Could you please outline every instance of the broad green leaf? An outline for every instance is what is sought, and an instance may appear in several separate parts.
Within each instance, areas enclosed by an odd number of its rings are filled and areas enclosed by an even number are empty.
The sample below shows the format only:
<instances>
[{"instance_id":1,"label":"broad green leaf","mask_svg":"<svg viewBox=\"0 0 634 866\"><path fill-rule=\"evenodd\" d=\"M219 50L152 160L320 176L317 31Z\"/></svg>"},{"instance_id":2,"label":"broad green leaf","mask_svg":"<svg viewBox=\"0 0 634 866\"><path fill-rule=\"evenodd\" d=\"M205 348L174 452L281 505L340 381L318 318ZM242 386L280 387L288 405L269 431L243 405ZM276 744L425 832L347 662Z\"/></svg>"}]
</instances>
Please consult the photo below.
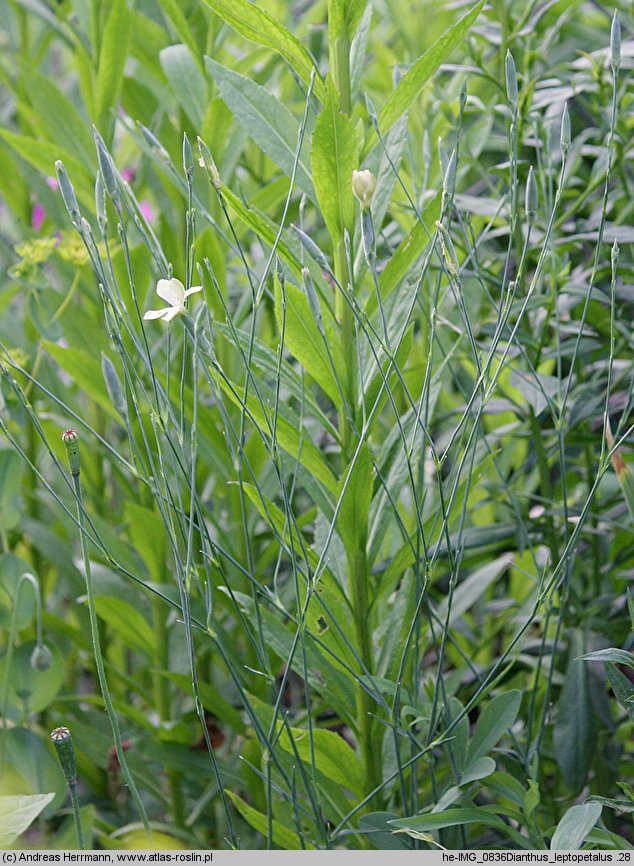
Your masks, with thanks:
<instances>
[{"instance_id":1,"label":"broad green leaf","mask_svg":"<svg viewBox=\"0 0 634 866\"><path fill-rule=\"evenodd\" d=\"M368 0L329 0L328 7L328 23L329 39L333 42L341 36L347 37L347 39L351 40L362 17Z\"/></svg>"},{"instance_id":2,"label":"broad green leaf","mask_svg":"<svg viewBox=\"0 0 634 866\"><path fill-rule=\"evenodd\" d=\"M164 72L180 105L198 130L202 125L208 97L206 81L186 44L177 44L165 47L160 52L160 61Z\"/></svg>"},{"instance_id":3,"label":"broad green leaf","mask_svg":"<svg viewBox=\"0 0 634 866\"><path fill-rule=\"evenodd\" d=\"M13 529L19 521L21 513L19 497L23 462L16 450L0 450L0 527L6 531Z\"/></svg>"},{"instance_id":4,"label":"broad green leaf","mask_svg":"<svg viewBox=\"0 0 634 866\"><path fill-rule=\"evenodd\" d=\"M100 127L110 126L113 118L109 118L109 114L117 104L124 74L124 70L130 33L130 14L128 9L127 0L114 0L103 34L98 63L95 93L95 104L96 118Z\"/></svg>"},{"instance_id":5,"label":"broad green leaf","mask_svg":"<svg viewBox=\"0 0 634 866\"><path fill-rule=\"evenodd\" d=\"M347 468L341 482L340 495L344 490L337 522L337 529L347 551L350 556L357 552L365 549L367 541L369 511L373 492L374 476L371 450L367 444L363 443L353 466Z\"/></svg>"},{"instance_id":6,"label":"broad green leaf","mask_svg":"<svg viewBox=\"0 0 634 866\"><path fill-rule=\"evenodd\" d=\"M10 627L11 618L15 616L18 629L22 629L33 620L35 609L35 602L33 589L28 581L20 582L20 578L23 574L32 572L32 565L10 553L0 554L0 629L6 629Z\"/></svg>"},{"instance_id":7,"label":"broad green leaf","mask_svg":"<svg viewBox=\"0 0 634 866\"><path fill-rule=\"evenodd\" d=\"M160 9L163 14L168 20L181 42L185 44L189 49L191 55L202 72L203 64L199 49L194 37L192 28L182 10L181 5L177 0L160 0Z\"/></svg>"},{"instance_id":8,"label":"broad green leaf","mask_svg":"<svg viewBox=\"0 0 634 866\"><path fill-rule=\"evenodd\" d=\"M351 43L349 56L350 76L350 86L351 100L353 104L356 100L360 87L364 69L373 8L372 3L368 3L363 14Z\"/></svg>"},{"instance_id":9,"label":"broad green leaf","mask_svg":"<svg viewBox=\"0 0 634 866\"><path fill-rule=\"evenodd\" d=\"M362 798L365 787L364 772L361 762L352 748L338 733L313 727L312 731L315 766L318 772L352 792L355 797ZM294 755L296 751L308 769L311 765L311 748L308 730L297 727L291 727L292 741L284 724L278 720L275 726L275 741L289 754ZM266 722L265 728L270 728L273 722L273 710L266 703L251 695L251 701L261 722Z\"/></svg>"},{"instance_id":10,"label":"broad green leaf","mask_svg":"<svg viewBox=\"0 0 634 866\"><path fill-rule=\"evenodd\" d=\"M10 795L0 796L0 847L7 848L28 828L35 819L54 798L54 793L33 795Z\"/></svg>"},{"instance_id":11,"label":"broad green leaf","mask_svg":"<svg viewBox=\"0 0 634 866\"><path fill-rule=\"evenodd\" d=\"M303 846L300 838L296 832L275 819L271 819L272 842L282 850L291 850L312 849L315 847L305 840ZM226 789L226 794L234 804L236 808L248 824L263 835L266 840L268 836L268 816L250 806L235 793Z\"/></svg>"},{"instance_id":12,"label":"broad green leaf","mask_svg":"<svg viewBox=\"0 0 634 866\"><path fill-rule=\"evenodd\" d=\"M612 662L616 664L622 664L634 669L634 655L630 652L625 650L614 648L608 648L585 654L579 657L581 660L605 662Z\"/></svg>"},{"instance_id":13,"label":"broad green leaf","mask_svg":"<svg viewBox=\"0 0 634 866\"><path fill-rule=\"evenodd\" d=\"M515 720L521 703L522 693L518 690L511 690L497 696L491 700L480 714L468 751L465 773L481 758L487 755L497 742L509 729Z\"/></svg>"},{"instance_id":14,"label":"broad green leaf","mask_svg":"<svg viewBox=\"0 0 634 866\"><path fill-rule=\"evenodd\" d=\"M373 812L362 816L359 820L360 833L366 836L373 847L380 850L407 850L411 847L407 843L407 834L395 834L390 822L398 817L392 812Z\"/></svg>"},{"instance_id":15,"label":"broad green leaf","mask_svg":"<svg viewBox=\"0 0 634 866\"><path fill-rule=\"evenodd\" d=\"M147 508L132 500L128 500L125 504L125 515L128 525L129 536L136 549L144 561L153 580L159 583L165 580L164 566L165 528L162 518L156 510Z\"/></svg>"},{"instance_id":16,"label":"broad green leaf","mask_svg":"<svg viewBox=\"0 0 634 866\"><path fill-rule=\"evenodd\" d=\"M355 214L355 202L351 186L352 172L358 168L358 146L354 125L351 119L339 110L339 98L332 79L328 79L328 94L323 109L317 118L313 134L311 158L314 184L322 214L333 243L343 238L344 229L348 229L352 237Z\"/></svg>"},{"instance_id":17,"label":"broad green leaf","mask_svg":"<svg viewBox=\"0 0 634 866\"><path fill-rule=\"evenodd\" d=\"M3 743L3 771L0 777L0 795L46 795L52 792L54 796L45 806L47 818L64 803L67 793L67 785L58 759L41 738L32 731L22 727L15 727L2 731Z\"/></svg>"},{"instance_id":18,"label":"broad green leaf","mask_svg":"<svg viewBox=\"0 0 634 866\"><path fill-rule=\"evenodd\" d=\"M282 56L296 72L307 86L310 82L315 63L306 48L281 24L265 10L245 0L203 0L213 11L242 35L251 41L269 48ZM325 86L318 74L315 80L314 91L317 97L323 102L325 98Z\"/></svg>"},{"instance_id":19,"label":"broad green leaf","mask_svg":"<svg viewBox=\"0 0 634 866\"><path fill-rule=\"evenodd\" d=\"M88 119L82 115L75 105L56 84L53 78L41 74L30 60L20 64L20 78L26 89L35 113L34 118L45 139L60 145L69 153L81 160L87 170L92 170L95 163L93 142ZM49 173L54 175L54 166Z\"/></svg>"},{"instance_id":20,"label":"broad green leaf","mask_svg":"<svg viewBox=\"0 0 634 866\"><path fill-rule=\"evenodd\" d=\"M253 207L245 205L242 200L223 184L222 191L223 196L231 207L243 222L252 229L271 247L276 244L275 248L278 255L286 262L297 277L301 277L301 266L298 259L291 251L283 240L276 241L278 230L277 225L269 218Z\"/></svg>"},{"instance_id":21,"label":"broad green leaf","mask_svg":"<svg viewBox=\"0 0 634 866\"><path fill-rule=\"evenodd\" d=\"M233 707L211 683L199 681L198 685L203 706L206 711L212 714L218 719L230 725L234 732L241 734L245 733L246 727L242 719L240 710ZM159 670L157 673L174 683L188 695L192 695L192 682L191 675Z\"/></svg>"},{"instance_id":22,"label":"broad green leaf","mask_svg":"<svg viewBox=\"0 0 634 866\"><path fill-rule=\"evenodd\" d=\"M59 649L54 645L44 642L51 655L50 667L43 671L31 665L31 657L37 645L36 641L32 640L22 644L13 651L10 663L8 697L10 705L20 712L37 713L47 708L56 698L64 682L65 664ZM0 683L4 680L7 657L6 653L0 660ZM30 592L29 588L23 587L23 591Z\"/></svg>"},{"instance_id":23,"label":"broad green leaf","mask_svg":"<svg viewBox=\"0 0 634 866\"><path fill-rule=\"evenodd\" d=\"M560 821L551 840L550 851L580 850L587 836L595 825L601 815L603 806L599 803L593 802L570 807Z\"/></svg>"},{"instance_id":24,"label":"broad green leaf","mask_svg":"<svg viewBox=\"0 0 634 866\"><path fill-rule=\"evenodd\" d=\"M307 676L309 686L314 689L335 712L342 719L354 730L356 729L354 684L348 672L337 665L332 656L310 639L306 644ZM304 679L305 673L301 651L294 638L293 628L285 626L280 618L264 607L260 607L261 626L268 648L279 657L284 664L288 664L292 648L295 642L295 650L290 665L293 671ZM251 619L255 618L254 604L251 597L235 592L234 597L241 603Z\"/></svg>"},{"instance_id":25,"label":"broad green leaf","mask_svg":"<svg viewBox=\"0 0 634 866\"><path fill-rule=\"evenodd\" d=\"M279 280L275 279L275 308L278 328L281 332L284 314L283 309L284 297L286 309L284 333L284 345L302 365L306 371L320 386L336 405L342 401L330 360L326 343L315 321L305 294L298 288L287 282L283 293ZM333 359L343 354L335 348L338 344L338 337L332 332L330 342ZM342 366L339 366L339 377L343 375Z\"/></svg>"},{"instance_id":26,"label":"broad green leaf","mask_svg":"<svg viewBox=\"0 0 634 866\"><path fill-rule=\"evenodd\" d=\"M283 413L278 413L276 433L278 444L289 454L303 465L328 492L334 495L338 486L334 473L322 452L309 440L306 431L300 430L289 421L284 418ZM271 419L265 415L261 405L251 393L247 401L247 407L250 415L264 432L268 431L268 424ZM229 399L237 406L242 406L240 394L242 390L234 386L230 387L228 383L221 379L220 386Z\"/></svg>"},{"instance_id":27,"label":"broad green leaf","mask_svg":"<svg viewBox=\"0 0 634 866\"><path fill-rule=\"evenodd\" d=\"M572 631L570 638L570 660L565 673L564 685L559 696L553 736L555 756L565 782L573 793L578 793L586 782L591 765L596 743L594 710L590 691L588 666L579 661L581 639L577 631Z\"/></svg>"},{"instance_id":28,"label":"broad green leaf","mask_svg":"<svg viewBox=\"0 0 634 866\"><path fill-rule=\"evenodd\" d=\"M500 816L491 811L486 807L475 807L471 808L460 808L450 809L440 813L430 813L418 815L408 818L389 821L391 827L419 832L437 830L447 827L464 825L473 823L491 827L506 828L507 826Z\"/></svg>"},{"instance_id":29,"label":"broad green leaf","mask_svg":"<svg viewBox=\"0 0 634 866\"><path fill-rule=\"evenodd\" d=\"M45 175L53 175L55 171L55 163L57 159L62 161L74 186L78 202L90 211L94 208L94 180L88 173L82 162L55 143L0 129L0 136L16 153L19 157Z\"/></svg>"},{"instance_id":30,"label":"broad green leaf","mask_svg":"<svg viewBox=\"0 0 634 866\"><path fill-rule=\"evenodd\" d=\"M124 831L120 830L110 836L111 845L107 844L102 834L99 840L106 849L139 850L145 851L148 847L148 838L143 828L137 828ZM152 832L152 851L175 850L186 850L189 846L185 841L153 827Z\"/></svg>"},{"instance_id":31,"label":"broad green leaf","mask_svg":"<svg viewBox=\"0 0 634 866\"><path fill-rule=\"evenodd\" d=\"M140 611L126 601L109 595L96 595L95 600L95 606L98 617L108 624L119 636L127 646L152 656L156 651L156 639L153 631L146 619Z\"/></svg>"},{"instance_id":32,"label":"broad green leaf","mask_svg":"<svg viewBox=\"0 0 634 866\"><path fill-rule=\"evenodd\" d=\"M78 386L112 418L119 423L120 419L106 391L101 370L101 366L97 357L81 350L62 347L50 341L42 341L46 350L60 367L75 381Z\"/></svg>"},{"instance_id":33,"label":"broad green leaf","mask_svg":"<svg viewBox=\"0 0 634 866\"><path fill-rule=\"evenodd\" d=\"M503 555L477 569L457 586L453 596L448 625L453 626L460 617L473 606L476 601L482 597L489 587L511 563L513 559L508 555ZM438 610L440 617L444 620L447 614L447 601L444 599Z\"/></svg>"},{"instance_id":34,"label":"broad green leaf","mask_svg":"<svg viewBox=\"0 0 634 866\"><path fill-rule=\"evenodd\" d=\"M447 61L451 52L461 43L486 3L486 0L480 1L454 25L447 30L408 70L379 112L378 121L381 132L384 136L401 116L408 111L426 84L434 75L442 63ZM364 145L362 155L362 161L379 139L373 128Z\"/></svg>"},{"instance_id":35,"label":"broad green leaf","mask_svg":"<svg viewBox=\"0 0 634 866\"><path fill-rule=\"evenodd\" d=\"M628 713L633 722L634 720L634 687L628 678L612 663L606 663L606 672L615 695L620 704Z\"/></svg>"},{"instance_id":36,"label":"broad green leaf","mask_svg":"<svg viewBox=\"0 0 634 866\"><path fill-rule=\"evenodd\" d=\"M264 88L248 78L216 62L209 57L205 57L206 66L218 86L221 96L236 118L244 127L249 135L258 146L288 177L292 175L298 144L299 125L287 107ZM315 201L316 197L311 177L310 164L307 156L304 152L298 161L295 178L299 188Z\"/></svg>"}]
</instances>

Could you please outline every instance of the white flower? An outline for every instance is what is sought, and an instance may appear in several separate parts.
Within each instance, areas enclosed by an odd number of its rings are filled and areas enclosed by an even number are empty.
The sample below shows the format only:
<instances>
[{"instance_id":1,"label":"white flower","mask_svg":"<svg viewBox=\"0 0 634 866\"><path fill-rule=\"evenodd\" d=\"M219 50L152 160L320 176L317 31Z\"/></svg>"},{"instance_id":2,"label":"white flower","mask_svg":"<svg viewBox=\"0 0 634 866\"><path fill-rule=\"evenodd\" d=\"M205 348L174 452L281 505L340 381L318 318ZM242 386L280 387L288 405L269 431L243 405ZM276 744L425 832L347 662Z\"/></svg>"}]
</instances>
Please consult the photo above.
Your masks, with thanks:
<instances>
[{"instance_id":1,"label":"white flower","mask_svg":"<svg viewBox=\"0 0 634 866\"><path fill-rule=\"evenodd\" d=\"M167 322L171 321L175 316L186 313L186 309L184 303L185 298L194 293L202 291L202 286L194 286L185 291L184 287L180 280L173 278L169 280L162 279L158 281L156 289L158 296L171 305L158 310L151 310L146 312L143 317L145 320L158 319L160 318Z\"/></svg>"}]
</instances>

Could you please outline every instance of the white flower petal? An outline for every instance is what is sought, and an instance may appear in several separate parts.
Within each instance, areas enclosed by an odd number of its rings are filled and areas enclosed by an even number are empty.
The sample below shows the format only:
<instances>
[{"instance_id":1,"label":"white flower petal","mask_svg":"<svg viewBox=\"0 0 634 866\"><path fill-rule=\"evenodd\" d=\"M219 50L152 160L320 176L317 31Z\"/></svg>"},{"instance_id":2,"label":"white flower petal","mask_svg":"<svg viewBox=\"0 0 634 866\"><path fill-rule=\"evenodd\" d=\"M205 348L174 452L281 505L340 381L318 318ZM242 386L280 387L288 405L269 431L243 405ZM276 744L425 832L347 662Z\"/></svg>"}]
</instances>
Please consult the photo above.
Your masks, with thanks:
<instances>
[{"instance_id":1,"label":"white flower petal","mask_svg":"<svg viewBox=\"0 0 634 866\"><path fill-rule=\"evenodd\" d=\"M176 316L185 312L184 307L180 306L174 306L169 308L163 317L165 322L169 322Z\"/></svg>"},{"instance_id":2,"label":"white flower petal","mask_svg":"<svg viewBox=\"0 0 634 866\"><path fill-rule=\"evenodd\" d=\"M159 310L150 310L146 312L143 316L144 320L151 320L155 319L162 318L173 308L171 307L166 307Z\"/></svg>"},{"instance_id":3,"label":"white flower petal","mask_svg":"<svg viewBox=\"0 0 634 866\"><path fill-rule=\"evenodd\" d=\"M202 286L193 286L184 293L185 298L194 293L196 293L202 291Z\"/></svg>"},{"instance_id":4,"label":"white flower petal","mask_svg":"<svg viewBox=\"0 0 634 866\"><path fill-rule=\"evenodd\" d=\"M158 295L164 300L174 307L178 307L182 305L185 293L183 285L176 277L169 280L162 279L158 281L156 290Z\"/></svg>"}]
</instances>

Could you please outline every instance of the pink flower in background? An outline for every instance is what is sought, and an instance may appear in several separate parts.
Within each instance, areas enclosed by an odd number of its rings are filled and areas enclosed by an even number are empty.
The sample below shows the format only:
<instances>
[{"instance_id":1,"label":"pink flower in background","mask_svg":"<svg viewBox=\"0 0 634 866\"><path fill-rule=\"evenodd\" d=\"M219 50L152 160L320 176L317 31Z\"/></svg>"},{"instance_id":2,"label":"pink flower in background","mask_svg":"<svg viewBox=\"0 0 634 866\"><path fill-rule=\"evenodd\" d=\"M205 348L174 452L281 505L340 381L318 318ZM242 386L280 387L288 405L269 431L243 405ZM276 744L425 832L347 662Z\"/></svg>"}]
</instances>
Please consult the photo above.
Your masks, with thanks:
<instances>
[{"instance_id":1,"label":"pink flower in background","mask_svg":"<svg viewBox=\"0 0 634 866\"><path fill-rule=\"evenodd\" d=\"M154 211L151 205L147 200L144 200L139 203L140 210L143 217L147 223L152 223L154 220Z\"/></svg>"},{"instance_id":2,"label":"pink flower in background","mask_svg":"<svg viewBox=\"0 0 634 866\"><path fill-rule=\"evenodd\" d=\"M135 177L135 171L131 168L124 168L121 172L121 176L123 180L130 183L134 181Z\"/></svg>"},{"instance_id":3,"label":"pink flower in background","mask_svg":"<svg viewBox=\"0 0 634 866\"><path fill-rule=\"evenodd\" d=\"M57 191L59 187L59 184L56 178L49 175L46 179L47 184L52 191Z\"/></svg>"},{"instance_id":4,"label":"pink flower in background","mask_svg":"<svg viewBox=\"0 0 634 866\"><path fill-rule=\"evenodd\" d=\"M35 202L33 206L31 218L31 226L34 231L39 232L46 217L46 212L43 206L39 202Z\"/></svg>"}]
</instances>

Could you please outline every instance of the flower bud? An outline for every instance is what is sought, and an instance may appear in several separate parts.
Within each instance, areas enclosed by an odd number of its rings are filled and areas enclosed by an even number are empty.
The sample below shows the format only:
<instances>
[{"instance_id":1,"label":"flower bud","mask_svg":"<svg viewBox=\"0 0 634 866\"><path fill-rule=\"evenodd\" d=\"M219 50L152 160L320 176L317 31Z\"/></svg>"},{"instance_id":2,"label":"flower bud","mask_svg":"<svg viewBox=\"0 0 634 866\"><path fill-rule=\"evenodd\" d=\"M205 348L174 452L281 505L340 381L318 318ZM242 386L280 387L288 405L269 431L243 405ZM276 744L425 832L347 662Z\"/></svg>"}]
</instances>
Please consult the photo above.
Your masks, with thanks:
<instances>
[{"instance_id":1,"label":"flower bud","mask_svg":"<svg viewBox=\"0 0 634 866\"><path fill-rule=\"evenodd\" d=\"M31 655L30 663L32 668L42 672L48 670L51 666L53 662L53 657L51 651L43 644L37 644Z\"/></svg>"},{"instance_id":2,"label":"flower bud","mask_svg":"<svg viewBox=\"0 0 634 866\"><path fill-rule=\"evenodd\" d=\"M359 201L363 210L369 207L376 188L376 179L372 172L368 170L362 170L358 171L354 170L352 173L352 190L354 194Z\"/></svg>"}]
</instances>

